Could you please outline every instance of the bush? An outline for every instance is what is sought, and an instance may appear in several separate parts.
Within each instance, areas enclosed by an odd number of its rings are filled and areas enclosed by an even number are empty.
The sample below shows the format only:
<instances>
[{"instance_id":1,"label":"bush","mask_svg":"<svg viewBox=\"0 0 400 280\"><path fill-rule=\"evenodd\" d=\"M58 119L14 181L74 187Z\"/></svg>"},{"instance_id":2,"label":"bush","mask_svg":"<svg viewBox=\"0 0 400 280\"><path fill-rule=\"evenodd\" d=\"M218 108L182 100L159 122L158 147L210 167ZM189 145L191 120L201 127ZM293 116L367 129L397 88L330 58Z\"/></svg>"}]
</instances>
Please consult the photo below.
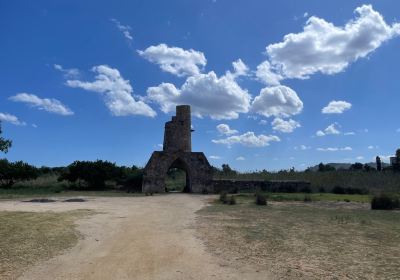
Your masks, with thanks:
<instances>
[{"instance_id":1,"label":"bush","mask_svg":"<svg viewBox=\"0 0 400 280\"><path fill-rule=\"evenodd\" d=\"M256 193L256 204L259 205L267 205L267 201L266 196L260 193Z\"/></svg>"},{"instance_id":2,"label":"bush","mask_svg":"<svg viewBox=\"0 0 400 280\"><path fill-rule=\"evenodd\" d=\"M226 203L227 199L227 193L225 192L221 192L219 198L220 202Z\"/></svg>"},{"instance_id":3,"label":"bush","mask_svg":"<svg viewBox=\"0 0 400 280\"><path fill-rule=\"evenodd\" d=\"M228 200L227 203L227 204L231 205L235 205L236 203L236 201L235 196L231 195Z\"/></svg>"},{"instance_id":4,"label":"bush","mask_svg":"<svg viewBox=\"0 0 400 280\"><path fill-rule=\"evenodd\" d=\"M360 188L352 187L346 187L336 186L332 189L332 193L337 194L366 194L369 192L367 191L369 190Z\"/></svg>"},{"instance_id":5,"label":"bush","mask_svg":"<svg viewBox=\"0 0 400 280\"><path fill-rule=\"evenodd\" d=\"M400 203L399 198L390 196L385 194L382 194L374 196L371 202L371 209L374 210L391 210L395 209L400 208Z\"/></svg>"}]
</instances>

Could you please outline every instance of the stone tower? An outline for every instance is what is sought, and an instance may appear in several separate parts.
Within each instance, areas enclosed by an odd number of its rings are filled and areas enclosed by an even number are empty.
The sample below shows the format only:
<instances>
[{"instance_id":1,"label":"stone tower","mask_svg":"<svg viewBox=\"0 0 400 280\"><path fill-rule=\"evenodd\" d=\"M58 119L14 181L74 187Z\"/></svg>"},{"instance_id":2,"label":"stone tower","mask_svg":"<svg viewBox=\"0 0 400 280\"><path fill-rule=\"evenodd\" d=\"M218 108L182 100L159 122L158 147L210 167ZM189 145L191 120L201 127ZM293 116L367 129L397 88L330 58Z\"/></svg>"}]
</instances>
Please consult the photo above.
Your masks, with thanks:
<instances>
[{"instance_id":1,"label":"stone tower","mask_svg":"<svg viewBox=\"0 0 400 280\"><path fill-rule=\"evenodd\" d=\"M190 105L181 105L176 107L176 116L173 116L171 121L165 123L164 139L163 146L163 151L166 152L182 151L187 152L191 152L191 122Z\"/></svg>"},{"instance_id":2,"label":"stone tower","mask_svg":"<svg viewBox=\"0 0 400 280\"><path fill-rule=\"evenodd\" d=\"M213 192L213 185L212 178L213 170L203 152L192 152L191 141L191 114L189 105L181 105L176 107L176 116L172 117L171 121L165 123L164 139L163 146L163 151L157 151L153 152L151 157L144 169L142 191L148 193L165 192L165 178L167 173L170 168L178 168L186 171L186 182L185 191L194 193L209 192Z\"/></svg>"}]
</instances>

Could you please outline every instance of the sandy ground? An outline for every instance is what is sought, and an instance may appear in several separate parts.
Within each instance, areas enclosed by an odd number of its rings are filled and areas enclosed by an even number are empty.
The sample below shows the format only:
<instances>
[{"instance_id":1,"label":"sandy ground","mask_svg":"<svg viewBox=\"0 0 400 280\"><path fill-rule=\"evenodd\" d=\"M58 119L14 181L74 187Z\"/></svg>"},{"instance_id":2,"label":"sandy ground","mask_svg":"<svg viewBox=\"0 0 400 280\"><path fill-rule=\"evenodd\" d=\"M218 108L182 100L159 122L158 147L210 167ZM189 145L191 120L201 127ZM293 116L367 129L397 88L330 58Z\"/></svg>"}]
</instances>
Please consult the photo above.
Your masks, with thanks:
<instances>
[{"instance_id":1,"label":"sandy ground","mask_svg":"<svg viewBox=\"0 0 400 280\"><path fill-rule=\"evenodd\" d=\"M267 274L250 267L235 267L234 260L224 259L215 257L205 250L205 246L200 239L196 237L195 224L197 211L206 205L208 196L180 194L170 194L166 195L143 197L84 197L87 202L78 202L30 203L18 201L0 201L0 210L19 211L54 211L58 212L79 209L91 209L98 213L78 221L78 230L82 233L83 237L75 247L61 255L26 270L19 279L140 279L144 280L151 279L270 279Z\"/></svg>"}]
</instances>

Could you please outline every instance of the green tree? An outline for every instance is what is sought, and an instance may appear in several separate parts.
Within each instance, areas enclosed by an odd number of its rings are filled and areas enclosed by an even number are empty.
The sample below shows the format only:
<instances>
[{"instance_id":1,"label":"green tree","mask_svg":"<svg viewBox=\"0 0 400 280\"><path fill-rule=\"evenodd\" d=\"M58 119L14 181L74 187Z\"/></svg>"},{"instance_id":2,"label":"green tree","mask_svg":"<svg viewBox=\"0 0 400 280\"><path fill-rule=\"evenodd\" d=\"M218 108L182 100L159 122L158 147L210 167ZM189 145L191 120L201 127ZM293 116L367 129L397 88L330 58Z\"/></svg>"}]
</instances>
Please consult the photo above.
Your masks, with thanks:
<instances>
[{"instance_id":1,"label":"green tree","mask_svg":"<svg viewBox=\"0 0 400 280\"><path fill-rule=\"evenodd\" d=\"M0 151L6 153L7 153L9 149L12 145L12 141L4 138L2 137L1 136L2 132L1 125L1 121L0 124Z\"/></svg>"},{"instance_id":2,"label":"green tree","mask_svg":"<svg viewBox=\"0 0 400 280\"><path fill-rule=\"evenodd\" d=\"M378 156L376 156L376 168L378 171L382 171L382 165L381 158Z\"/></svg>"},{"instance_id":3,"label":"green tree","mask_svg":"<svg viewBox=\"0 0 400 280\"><path fill-rule=\"evenodd\" d=\"M326 164L326 165L322 163L321 162L318 166L318 171L321 172L334 171L336 170L335 167L331 166L332 165Z\"/></svg>"},{"instance_id":4,"label":"green tree","mask_svg":"<svg viewBox=\"0 0 400 280\"><path fill-rule=\"evenodd\" d=\"M357 171L362 170L364 166L363 165L362 163L357 162L355 163L350 166L350 170L354 170Z\"/></svg>"},{"instance_id":5,"label":"green tree","mask_svg":"<svg viewBox=\"0 0 400 280\"><path fill-rule=\"evenodd\" d=\"M24 162L20 161L14 162L10 162L6 159L0 159L0 187L11 187L15 182L29 180L37 178L39 174L39 170L35 167Z\"/></svg>"},{"instance_id":6,"label":"green tree","mask_svg":"<svg viewBox=\"0 0 400 280\"><path fill-rule=\"evenodd\" d=\"M69 165L65 171L59 176L58 180L61 181L66 180L74 183L77 182L79 183L79 187L82 187L81 180L85 182L89 188L94 189L101 189L105 187L105 182L109 180L115 180L123 176L123 169L117 166L113 163L106 161L98 160L94 162L88 161L76 161Z\"/></svg>"},{"instance_id":7,"label":"green tree","mask_svg":"<svg viewBox=\"0 0 400 280\"><path fill-rule=\"evenodd\" d=\"M393 171L398 172L400 172L400 149L397 149L396 151L394 164L393 165Z\"/></svg>"}]
</instances>

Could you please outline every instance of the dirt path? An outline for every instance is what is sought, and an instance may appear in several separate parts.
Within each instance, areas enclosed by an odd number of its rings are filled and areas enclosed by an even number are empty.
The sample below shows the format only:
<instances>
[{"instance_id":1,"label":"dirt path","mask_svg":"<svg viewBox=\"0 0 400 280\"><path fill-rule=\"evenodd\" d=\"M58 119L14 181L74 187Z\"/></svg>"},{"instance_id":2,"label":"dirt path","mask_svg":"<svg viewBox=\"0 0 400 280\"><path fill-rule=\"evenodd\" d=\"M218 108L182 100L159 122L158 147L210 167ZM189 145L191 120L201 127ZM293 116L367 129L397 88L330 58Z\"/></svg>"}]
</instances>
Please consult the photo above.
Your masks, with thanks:
<instances>
[{"instance_id":1,"label":"dirt path","mask_svg":"<svg viewBox=\"0 0 400 280\"><path fill-rule=\"evenodd\" d=\"M91 209L99 213L79 221L78 229L84 237L79 244L67 252L44 263L41 263L25 272L19 279L145 279L269 279L265 273L257 272L253 268L232 267L232 260L218 259L208 253L200 240L195 237L196 233L193 225L196 217L196 211L202 208L206 203L207 196L179 194L170 194L161 196L143 197L131 197L117 198L105 197L87 198L89 201L78 203L68 203L62 202L48 203L0 202L0 210L43 211L64 211L76 209Z\"/></svg>"}]
</instances>

